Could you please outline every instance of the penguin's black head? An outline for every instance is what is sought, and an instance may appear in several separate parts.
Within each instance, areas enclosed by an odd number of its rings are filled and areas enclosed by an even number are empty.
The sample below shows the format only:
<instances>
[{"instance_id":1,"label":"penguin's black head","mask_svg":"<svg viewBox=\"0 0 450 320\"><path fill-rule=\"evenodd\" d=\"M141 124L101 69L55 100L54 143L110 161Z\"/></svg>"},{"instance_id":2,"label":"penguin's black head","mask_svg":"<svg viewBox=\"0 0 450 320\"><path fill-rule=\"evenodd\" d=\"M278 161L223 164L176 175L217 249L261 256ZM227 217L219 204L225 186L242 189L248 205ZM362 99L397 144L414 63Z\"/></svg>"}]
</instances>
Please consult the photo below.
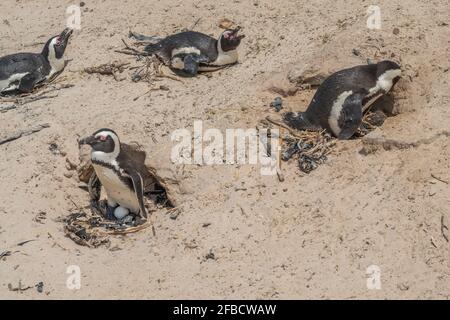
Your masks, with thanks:
<instances>
[{"instance_id":1,"label":"penguin's black head","mask_svg":"<svg viewBox=\"0 0 450 320\"><path fill-rule=\"evenodd\" d=\"M238 31L242 28L238 27L234 29L228 29L223 32L219 40L222 51L226 52L229 51L236 49L239 45L241 41L245 36L246 35L238 35Z\"/></svg>"},{"instance_id":2,"label":"penguin's black head","mask_svg":"<svg viewBox=\"0 0 450 320\"><path fill-rule=\"evenodd\" d=\"M79 145L84 145L86 144L92 146L92 152L102 153L107 154L114 154L118 155L120 151L120 142L118 136L114 131L110 129L105 128L97 131L92 135L79 140Z\"/></svg>"},{"instance_id":3,"label":"penguin's black head","mask_svg":"<svg viewBox=\"0 0 450 320\"><path fill-rule=\"evenodd\" d=\"M64 29L60 35L50 38L47 42L42 52L42 55L49 60L56 58L58 60L62 58L65 52L69 39L73 32L73 30L69 28Z\"/></svg>"}]
</instances>

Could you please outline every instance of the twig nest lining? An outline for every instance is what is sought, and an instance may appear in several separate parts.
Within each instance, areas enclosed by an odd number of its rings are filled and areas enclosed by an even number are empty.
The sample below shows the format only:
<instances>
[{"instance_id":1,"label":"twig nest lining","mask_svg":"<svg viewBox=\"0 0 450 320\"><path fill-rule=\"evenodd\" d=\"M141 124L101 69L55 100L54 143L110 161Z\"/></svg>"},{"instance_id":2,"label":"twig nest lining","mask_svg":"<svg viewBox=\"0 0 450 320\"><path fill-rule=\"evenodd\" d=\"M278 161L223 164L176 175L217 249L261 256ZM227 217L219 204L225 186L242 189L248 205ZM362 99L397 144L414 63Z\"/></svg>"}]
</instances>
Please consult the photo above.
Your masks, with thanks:
<instances>
[{"instance_id":1,"label":"twig nest lining","mask_svg":"<svg viewBox=\"0 0 450 320\"><path fill-rule=\"evenodd\" d=\"M151 222L147 221L141 224L138 219L126 219L132 215L129 215L124 218L129 221L119 221L115 222L106 220L102 215L98 214L94 209L89 212L82 211L80 212L73 212L63 219L65 235L79 245L91 248L96 248L104 245L109 247L110 243L109 235L123 235L133 233L144 229L150 226ZM104 201L99 201L99 207L105 207L106 205Z\"/></svg>"},{"instance_id":2,"label":"twig nest lining","mask_svg":"<svg viewBox=\"0 0 450 320\"><path fill-rule=\"evenodd\" d=\"M308 174L312 171L316 169L327 161L327 157L336 143L336 139L324 130L320 131L301 131L289 128L285 123L267 116L265 121L271 124L287 129L287 132L282 136L283 146L284 150L281 155L281 160L288 161L295 156L298 163L299 169L303 172ZM382 111L378 110L373 112L369 110L364 116L362 124L354 136L356 138L363 137L382 125L387 117Z\"/></svg>"}]
</instances>

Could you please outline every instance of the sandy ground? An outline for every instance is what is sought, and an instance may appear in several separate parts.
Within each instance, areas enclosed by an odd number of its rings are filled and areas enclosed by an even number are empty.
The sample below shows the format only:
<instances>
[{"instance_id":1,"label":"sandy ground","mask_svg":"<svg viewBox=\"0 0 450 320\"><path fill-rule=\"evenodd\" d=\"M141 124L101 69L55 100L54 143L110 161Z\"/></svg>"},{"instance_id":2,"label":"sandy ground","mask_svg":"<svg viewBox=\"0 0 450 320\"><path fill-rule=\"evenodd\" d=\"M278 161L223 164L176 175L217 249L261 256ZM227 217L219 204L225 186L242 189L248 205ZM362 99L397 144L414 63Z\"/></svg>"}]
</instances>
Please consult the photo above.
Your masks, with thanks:
<instances>
[{"instance_id":1,"label":"sandy ground","mask_svg":"<svg viewBox=\"0 0 450 320\"><path fill-rule=\"evenodd\" d=\"M269 299L332 298L448 299L450 295L450 245L442 234L441 221L450 226L450 146L448 136L438 134L450 128L450 49L449 5L447 0L347 1L272 1L132 0L95 2L88 0L82 10L82 29L74 33L66 56L71 61L59 80L75 86L61 91L57 98L37 101L0 114L0 138L40 123L50 123L50 128L0 146L0 252L8 250L13 254L0 259L0 298L23 298L152 298L265 298ZM156 237L149 228L135 235L111 238L111 246L94 249L78 246L64 235L59 218L88 204L88 196L73 172L66 169L66 158L76 162L78 155L77 139L102 127L110 127L117 131L124 142L138 140L153 157L161 144L170 144L169 135L177 128L192 128L194 120L203 120L206 128L252 128L271 111L267 104L278 95L265 89L271 81L283 89L289 84L281 79L309 62L320 68L326 66L337 69L365 63L366 57L377 60L388 58L399 62L404 70L404 89L395 91L397 115L388 119L380 130L386 138L412 142L432 137L432 141L404 150L382 148L368 155L361 154L362 140L340 141L327 162L309 175L302 174L293 161L282 165L286 180L281 184L275 176L262 177L255 166L186 166L185 178L199 187L183 199L182 213L174 221L163 209L152 214ZM146 34L165 35L191 26L200 17L195 30L218 36L220 19L228 18L243 26L246 36L240 48L240 65L211 74L180 82L165 78L161 81L170 91L156 91L136 101L132 100L149 89L146 83L132 83L128 70L122 74L123 81L81 73L84 68L114 61L137 63L133 57L115 53L130 29ZM39 51L49 36L60 32L65 26L65 11L72 1L2 0L0 12L0 55L21 51ZM304 110L314 90L301 90L294 96L283 99L287 110ZM381 7L382 27L379 31L366 29L366 9L371 3ZM381 290L368 290L366 270L373 264L381 270ZM69 290L66 286L69 265L78 265L81 271L81 289ZM44 282L43 294L33 288L20 293L8 290L8 284L17 287L19 280L25 287ZM63 154L56 155L48 149L53 142ZM44 211L47 218L40 223L34 217ZM362 52L359 57L351 52L355 48ZM31 239L36 240L20 246L16 244ZM216 259L204 258L211 251Z\"/></svg>"}]
</instances>

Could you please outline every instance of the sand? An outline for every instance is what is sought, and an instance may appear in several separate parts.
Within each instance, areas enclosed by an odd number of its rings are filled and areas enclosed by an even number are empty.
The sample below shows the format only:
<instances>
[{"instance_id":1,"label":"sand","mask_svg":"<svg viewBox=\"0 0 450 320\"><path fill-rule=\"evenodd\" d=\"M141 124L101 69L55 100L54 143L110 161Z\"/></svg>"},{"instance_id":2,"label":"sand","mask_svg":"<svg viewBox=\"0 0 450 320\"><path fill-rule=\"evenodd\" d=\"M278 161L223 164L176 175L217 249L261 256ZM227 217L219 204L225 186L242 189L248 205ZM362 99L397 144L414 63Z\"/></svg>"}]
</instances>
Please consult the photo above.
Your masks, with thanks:
<instances>
[{"instance_id":1,"label":"sand","mask_svg":"<svg viewBox=\"0 0 450 320\"><path fill-rule=\"evenodd\" d=\"M450 147L448 135L450 116L450 28L448 24L449 5L447 0L422 1L416 0L376 1L381 8L382 26L378 31L366 28L366 11L371 1L268 1L194 1L156 0L88 1L82 9L82 28L73 34L67 53L70 63L58 80L73 87L58 91L58 97L33 102L0 114L0 137L47 122L51 127L0 146L0 252L11 251L11 255L0 258L0 297L8 299L85 299L90 298L211 299L360 299L448 299L450 295L450 244L442 234L450 235L441 223L450 227ZM339 141L326 163L308 175L301 173L294 160L282 165L285 181L280 183L276 176L261 176L258 167L250 165L185 166L179 176L195 190L183 196L182 210L175 220L164 209L152 213L155 236L149 228L133 235L111 237L111 247L90 248L79 246L65 236L60 218L88 205L89 198L74 170L68 170L67 160L78 163L77 139L106 126L118 131L123 142L138 141L152 157L158 157L161 146L171 146L170 134L179 127L191 130L195 120L203 120L204 128L252 128L268 115L277 116L268 104L279 94L267 89L272 86L286 90L293 89L288 77L294 78L308 64L316 71L326 72L365 63L367 58L375 60L391 59L400 63L404 71L402 82L394 92L395 112L375 134L397 141L414 142L433 137L405 149L379 147L366 154L362 139ZM148 90L148 84L131 82L130 71L124 71L117 81L111 76L90 75L81 72L84 68L117 61L140 65L133 57L116 53L130 30L150 35L167 35L191 26L199 19L194 29L217 37L221 19L227 18L242 26L246 37L239 49L240 61L238 65L213 73L179 81L163 78L157 83L169 87L168 91L158 90L133 101ZM37 53L49 36L60 32L65 27L66 9L72 1L2 0L0 13L0 55L29 50ZM315 90L300 89L296 94L283 98L285 110L305 110ZM68 266L80 266L81 286L78 291L67 288ZM381 288L374 289L366 284L371 265L380 271ZM20 292L9 290L8 283L17 288L18 282L34 288ZM42 294L33 286L40 282L44 284ZM48 149L56 143L58 152Z\"/></svg>"}]
</instances>

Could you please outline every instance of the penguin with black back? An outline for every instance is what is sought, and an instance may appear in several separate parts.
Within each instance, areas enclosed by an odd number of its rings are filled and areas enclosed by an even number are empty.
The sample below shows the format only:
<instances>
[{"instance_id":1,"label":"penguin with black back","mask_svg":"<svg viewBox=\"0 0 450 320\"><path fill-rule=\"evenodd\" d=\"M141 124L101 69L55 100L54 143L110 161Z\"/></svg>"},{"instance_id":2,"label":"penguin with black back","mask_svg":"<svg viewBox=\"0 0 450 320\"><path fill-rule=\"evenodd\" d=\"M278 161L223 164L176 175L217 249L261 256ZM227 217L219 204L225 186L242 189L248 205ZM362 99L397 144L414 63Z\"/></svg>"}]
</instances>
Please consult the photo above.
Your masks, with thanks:
<instances>
[{"instance_id":1,"label":"penguin with black back","mask_svg":"<svg viewBox=\"0 0 450 320\"><path fill-rule=\"evenodd\" d=\"M155 55L166 65L174 69L179 70L190 76L194 76L200 71L214 71L229 65L235 64L238 60L238 54L237 49L245 35L238 35L238 31L242 28L238 27L234 29L228 29L222 32L217 40L203 33L192 31L186 31L171 35L162 39L155 37L145 37L142 39L155 39L156 43L151 43L145 47L145 51L150 55Z\"/></svg>"},{"instance_id":2,"label":"penguin with black back","mask_svg":"<svg viewBox=\"0 0 450 320\"><path fill-rule=\"evenodd\" d=\"M111 129L104 128L97 131L91 135L80 140L79 145L89 144L92 148L91 155L91 159L96 175L105 189L107 196L107 206L106 217L111 220L121 219L131 212L138 214L143 219L147 219L147 211L144 205L144 180L148 174L145 168L143 159L141 157L121 143L117 134Z\"/></svg>"},{"instance_id":3,"label":"penguin with black back","mask_svg":"<svg viewBox=\"0 0 450 320\"><path fill-rule=\"evenodd\" d=\"M18 53L5 56L0 58L0 93L4 93L13 91L17 91L21 93L28 93L32 91L36 85L48 80L63 70L65 66L64 54L70 37L73 31L67 27L60 35L52 37L46 43L41 53Z\"/></svg>"},{"instance_id":4,"label":"penguin with black back","mask_svg":"<svg viewBox=\"0 0 450 320\"><path fill-rule=\"evenodd\" d=\"M385 60L375 64L363 65L357 66L339 71L328 77L319 87L305 112L288 112L283 115L284 122L293 128L300 130L309 130L313 131L325 129L330 132L339 139L350 139L359 127L362 121L364 104L372 97L379 94L387 94L401 77L401 69L399 65L392 61Z\"/></svg>"}]
</instances>

